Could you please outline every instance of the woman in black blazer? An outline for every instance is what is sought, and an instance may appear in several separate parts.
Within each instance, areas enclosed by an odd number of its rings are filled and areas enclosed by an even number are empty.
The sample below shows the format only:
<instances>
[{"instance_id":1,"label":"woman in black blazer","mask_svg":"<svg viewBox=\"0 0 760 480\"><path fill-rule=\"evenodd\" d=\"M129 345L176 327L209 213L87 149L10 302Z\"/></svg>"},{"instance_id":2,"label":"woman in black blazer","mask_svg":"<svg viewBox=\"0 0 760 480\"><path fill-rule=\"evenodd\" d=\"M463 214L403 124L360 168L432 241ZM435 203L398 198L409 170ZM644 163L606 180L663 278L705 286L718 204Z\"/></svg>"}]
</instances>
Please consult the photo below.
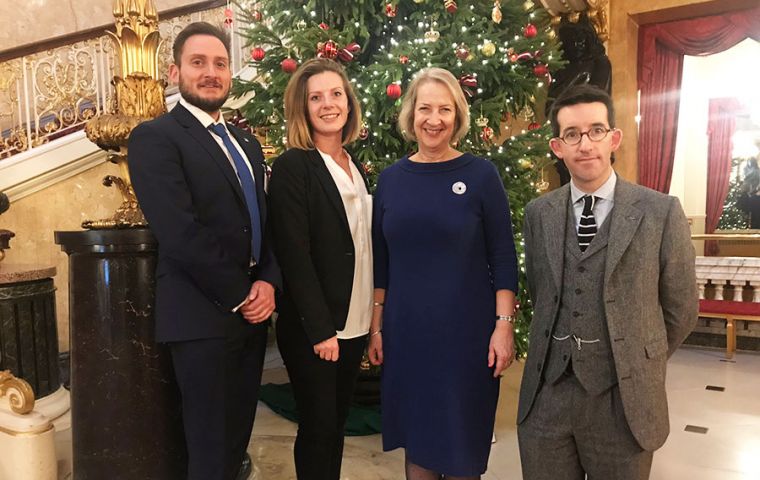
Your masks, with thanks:
<instances>
[{"instance_id":1,"label":"woman in black blazer","mask_svg":"<svg viewBox=\"0 0 760 480\"><path fill-rule=\"evenodd\" d=\"M285 290L278 302L279 314L276 325L277 342L293 387L299 415L299 427L293 450L298 480L339 480L343 450L343 431L369 328L372 310L371 200L362 168L342 147L358 137L361 117L360 105L341 66L332 60L315 59L307 62L292 76L285 93L288 150L274 162L270 188L270 215L276 253L282 269Z\"/></svg>"}]
</instances>

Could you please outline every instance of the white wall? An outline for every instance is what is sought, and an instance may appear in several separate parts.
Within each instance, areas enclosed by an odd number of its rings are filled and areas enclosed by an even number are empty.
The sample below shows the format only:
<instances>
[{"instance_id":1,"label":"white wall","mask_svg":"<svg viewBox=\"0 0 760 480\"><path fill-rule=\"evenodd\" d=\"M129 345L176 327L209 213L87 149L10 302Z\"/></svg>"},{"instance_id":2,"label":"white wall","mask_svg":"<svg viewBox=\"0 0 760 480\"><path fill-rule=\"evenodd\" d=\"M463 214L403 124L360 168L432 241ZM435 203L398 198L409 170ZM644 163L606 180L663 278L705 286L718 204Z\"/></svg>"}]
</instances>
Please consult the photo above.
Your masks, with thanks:
<instances>
[{"instance_id":1,"label":"white wall","mask_svg":"<svg viewBox=\"0 0 760 480\"><path fill-rule=\"evenodd\" d=\"M755 111L753 117L757 119L760 115L757 111L760 106L760 89L757 84L760 79L760 43L747 39L731 49L711 56L703 57L686 56L684 62L678 132L670 193L680 199L688 217L694 219L694 227L701 226L701 230L693 228L692 233L704 233L704 223L707 174L707 155L708 151L707 128L709 98L736 97L745 105L752 105Z\"/></svg>"}]
</instances>

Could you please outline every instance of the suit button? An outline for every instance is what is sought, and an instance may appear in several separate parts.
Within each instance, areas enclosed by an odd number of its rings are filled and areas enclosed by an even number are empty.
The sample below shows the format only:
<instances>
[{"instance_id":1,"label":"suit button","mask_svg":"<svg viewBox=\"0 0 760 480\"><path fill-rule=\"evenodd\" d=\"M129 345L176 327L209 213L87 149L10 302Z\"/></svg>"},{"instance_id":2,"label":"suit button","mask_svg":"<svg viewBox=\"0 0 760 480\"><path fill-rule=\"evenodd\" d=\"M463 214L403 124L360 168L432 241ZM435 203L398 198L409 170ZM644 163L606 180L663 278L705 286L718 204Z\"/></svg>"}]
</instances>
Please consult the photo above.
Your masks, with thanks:
<instances>
[{"instance_id":1,"label":"suit button","mask_svg":"<svg viewBox=\"0 0 760 480\"><path fill-rule=\"evenodd\" d=\"M578 288L576 288L575 291L576 294L580 294L582 293L582 289Z\"/></svg>"},{"instance_id":2,"label":"suit button","mask_svg":"<svg viewBox=\"0 0 760 480\"><path fill-rule=\"evenodd\" d=\"M574 311L573 313L572 311L572 316L577 318L577 317L581 316L580 312L576 311Z\"/></svg>"},{"instance_id":3,"label":"suit button","mask_svg":"<svg viewBox=\"0 0 760 480\"><path fill-rule=\"evenodd\" d=\"M582 273L586 271L585 267L581 266L579 268L578 266L578 271Z\"/></svg>"},{"instance_id":4,"label":"suit button","mask_svg":"<svg viewBox=\"0 0 760 480\"><path fill-rule=\"evenodd\" d=\"M242 229L242 230L244 233L248 233L250 232L250 228L248 226L244 226Z\"/></svg>"},{"instance_id":5,"label":"suit button","mask_svg":"<svg viewBox=\"0 0 760 480\"><path fill-rule=\"evenodd\" d=\"M566 361L568 357L568 355L564 354L566 355L562 355L564 356L562 357L563 361Z\"/></svg>"},{"instance_id":6,"label":"suit button","mask_svg":"<svg viewBox=\"0 0 760 480\"><path fill-rule=\"evenodd\" d=\"M550 332L547 328L544 333L545 337L549 338L548 337L550 336Z\"/></svg>"},{"instance_id":7,"label":"suit button","mask_svg":"<svg viewBox=\"0 0 760 480\"><path fill-rule=\"evenodd\" d=\"M557 303L558 301L558 297L556 294L553 298L554 303Z\"/></svg>"},{"instance_id":8,"label":"suit button","mask_svg":"<svg viewBox=\"0 0 760 480\"><path fill-rule=\"evenodd\" d=\"M540 372L541 372L542 368L542 364L540 361L537 365L537 371Z\"/></svg>"}]
</instances>

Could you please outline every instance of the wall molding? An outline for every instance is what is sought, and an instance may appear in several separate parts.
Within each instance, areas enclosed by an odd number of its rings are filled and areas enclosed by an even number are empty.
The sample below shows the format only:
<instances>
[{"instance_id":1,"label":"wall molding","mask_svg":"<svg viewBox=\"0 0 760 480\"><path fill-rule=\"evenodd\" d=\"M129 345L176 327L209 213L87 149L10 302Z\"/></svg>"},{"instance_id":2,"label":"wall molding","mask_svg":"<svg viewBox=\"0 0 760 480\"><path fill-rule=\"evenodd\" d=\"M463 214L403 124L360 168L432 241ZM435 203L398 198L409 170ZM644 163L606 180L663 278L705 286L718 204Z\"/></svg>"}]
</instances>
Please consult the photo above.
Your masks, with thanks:
<instances>
[{"instance_id":1,"label":"wall molding","mask_svg":"<svg viewBox=\"0 0 760 480\"><path fill-rule=\"evenodd\" d=\"M81 130L19 154L9 159L0 161L0 192L6 193L12 202L30 195L99 165L107 161L107 152L102 150L86 138L85 132ZM179 101L179 93L167 97L167 109L170 110Z\"/></svg>"}]
</instances>

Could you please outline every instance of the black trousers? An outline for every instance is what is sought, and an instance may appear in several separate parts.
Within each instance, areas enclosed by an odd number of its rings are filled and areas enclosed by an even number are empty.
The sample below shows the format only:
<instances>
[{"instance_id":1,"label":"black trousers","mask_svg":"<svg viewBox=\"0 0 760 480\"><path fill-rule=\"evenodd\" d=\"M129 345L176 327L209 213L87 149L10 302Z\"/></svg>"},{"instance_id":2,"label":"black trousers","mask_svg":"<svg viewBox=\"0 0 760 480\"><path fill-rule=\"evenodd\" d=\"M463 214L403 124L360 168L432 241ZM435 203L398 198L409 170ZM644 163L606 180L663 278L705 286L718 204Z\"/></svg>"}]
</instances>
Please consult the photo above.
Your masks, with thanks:
<instances>
[{"instance_id":1,"label":"black trousers","mask_svg":"<svg viewBox=\"0 0 760 480\"><path fill-rule=\"evenodd\" d=\"M277 342L291 381L298 411L299 424L294 451L297 480L339 480L342 460L344 440L344 428L363 353L367 342L367 335L347 340L339 340L339 360L335 362L322 360L315 354L299 320L279 317L276 326Z\"/></svg>"},{"instance_id":2,"label":"black trousers","mask_svg":"<svg viewBox=\"0 0 760 480\"><path fill-rule=\"evenodd\" d=\"M268 322L256 325L243 324L241 317L236 325L230 328L226 338L201 339L192 341L174 342L170 344L175 373L182 396L182 410L188 454L188 480L234 480L238 472L249 442L255 415L266 347Z\"/></svg>"}]
</instances>

